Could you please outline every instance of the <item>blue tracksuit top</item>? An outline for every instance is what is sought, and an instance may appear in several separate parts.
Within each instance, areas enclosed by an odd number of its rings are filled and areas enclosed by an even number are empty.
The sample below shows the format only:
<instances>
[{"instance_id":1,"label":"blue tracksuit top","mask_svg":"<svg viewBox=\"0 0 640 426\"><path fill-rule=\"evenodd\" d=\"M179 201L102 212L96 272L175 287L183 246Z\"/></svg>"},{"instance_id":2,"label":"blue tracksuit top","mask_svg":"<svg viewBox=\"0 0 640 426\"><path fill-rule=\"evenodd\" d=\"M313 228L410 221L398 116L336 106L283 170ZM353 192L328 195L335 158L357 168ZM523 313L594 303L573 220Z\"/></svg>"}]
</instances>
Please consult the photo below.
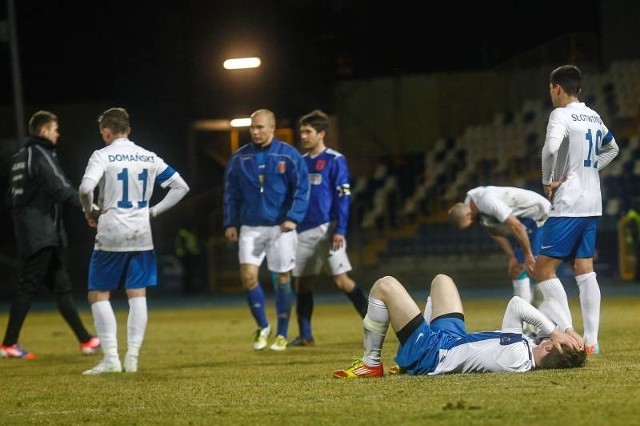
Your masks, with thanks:
<instances>
[{"instance_id":1,"label":"blue tracksuit top","mask_svg":"<svg viewBox=\"0 0 640 426\"><path fill-rule=\"evenodd\" d=\"M309 206L309 180L307 167L301 155L296 148L275 138L266 148L260 148L251 142L242 146L233 154L226 167L224 179L223 214L224 228L244 225L255 226L270 226L279 225L287 219L299 224L303 219Z\"/></svg>"},{"instance_id":2,"label":"blue tracksuit top","mask_svg":"<svg viewBox=\"0 0 640 426\"><path fill-rule=\"evenodd\" d=\"M351 197L349 174L349 170L346 159L342 154L328 147L316 156L312 158L308 152L303 156L308 168L310 184L310 202L308 211L304 219L297 227L297 231L301 232L331 221L336 221L336 234L346 235L349 218Z\"/></svg>"}]
</instances>

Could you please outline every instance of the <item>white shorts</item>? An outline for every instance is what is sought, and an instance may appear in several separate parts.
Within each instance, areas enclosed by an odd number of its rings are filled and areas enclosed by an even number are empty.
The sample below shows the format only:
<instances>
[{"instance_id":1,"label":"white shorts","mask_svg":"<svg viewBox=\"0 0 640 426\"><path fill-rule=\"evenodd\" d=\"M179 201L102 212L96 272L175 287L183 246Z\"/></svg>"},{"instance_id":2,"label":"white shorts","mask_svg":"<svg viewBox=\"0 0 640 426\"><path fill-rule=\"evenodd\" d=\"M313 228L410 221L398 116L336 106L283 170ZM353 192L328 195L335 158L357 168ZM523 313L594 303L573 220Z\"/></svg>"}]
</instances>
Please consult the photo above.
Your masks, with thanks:
<instances>
[{"instance_id":1,"label":"white shorts","mask_svg":"<svg viewBox=\"0 0 640 426\"><path fill-rule=\"evenodd\" d=\"M293 277L304 276L317 275L322 271L322 267L325 266L328 273L333 276L351 271L352 267L349 261L346 250L346 243L339 249L335 251L330 248L331 239L335 228L334 224L326 223L316 227L305 231L298 234L298 249L296 253L295 267L293 270Z\"/></svg>"},{"instance_id":2,"label":"white shorts","mask_svg":"<svg viewBox=\"0 0 640 426\"><path fill-rule=\"evenodd\" d=\"M239 263L260 266L266 255L267 261L267 266L270 271L281 273L291 271L295 265L295 257L297 245L297 233L294 231L282 233L279 225L273 226L247 226L243 225L240 229L239 240Z\"/></svg>"}]
</instances>

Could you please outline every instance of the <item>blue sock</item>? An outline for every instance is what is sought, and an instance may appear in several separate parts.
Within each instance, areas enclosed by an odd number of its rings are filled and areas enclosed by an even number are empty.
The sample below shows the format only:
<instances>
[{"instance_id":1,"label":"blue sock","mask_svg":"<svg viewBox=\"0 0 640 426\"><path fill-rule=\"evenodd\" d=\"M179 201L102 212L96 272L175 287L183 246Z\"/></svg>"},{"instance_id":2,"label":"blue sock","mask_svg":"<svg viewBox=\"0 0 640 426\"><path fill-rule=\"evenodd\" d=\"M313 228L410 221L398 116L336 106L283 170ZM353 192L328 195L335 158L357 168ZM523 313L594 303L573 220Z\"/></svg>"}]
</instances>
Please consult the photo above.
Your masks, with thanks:
<instances>
[{"instance_id":1,"label":"blue sock","mask_svg":"<svg viewBox=\"0 0 640 426\"><path fill-rule=\"evenodd\" d=\"M311 328L311 318L314 305L313 294L312 292L307 292L303 293L298 293L297 296L296 311L298 324L299 328L300 336L308 340L313 340Z\"/></svg>"},{"instance_id":2,"label":"blue sock","mask_svg":"<svg viewBox=\"0 0 640 426\"><path fill-rule=\"evenodd\" d=\"M293 296L290 282L278 284L275 288L275 303L277 318L277 335L287 337L288 333L289 322Z\"/></svg>"},{"instance_id":3,"label":"blue sock","mask_svg":"<svg viewBox=\"0 0 640 426\"><path fill-rule=\"evenodd\" d=\"M266 316L265 303L265 295L259 283L254 289L246 292L247 301L250 308L252 314L259 328L266 328L269 324Z\"/></svg>"}]
</instances>

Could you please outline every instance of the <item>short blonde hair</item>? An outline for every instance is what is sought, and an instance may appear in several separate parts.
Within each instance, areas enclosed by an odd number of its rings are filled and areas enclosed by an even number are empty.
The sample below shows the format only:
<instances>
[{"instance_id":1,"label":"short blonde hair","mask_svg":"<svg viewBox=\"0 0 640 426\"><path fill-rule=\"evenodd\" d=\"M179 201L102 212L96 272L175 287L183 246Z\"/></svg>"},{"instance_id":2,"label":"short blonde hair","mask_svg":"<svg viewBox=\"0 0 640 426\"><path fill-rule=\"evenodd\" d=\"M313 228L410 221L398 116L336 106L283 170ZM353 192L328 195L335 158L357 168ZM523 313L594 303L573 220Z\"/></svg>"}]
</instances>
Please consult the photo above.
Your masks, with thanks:
<instances>
[{"instance_id":1,"label":"short blonde hair","mask_svg":"<svg viewBox=\"0 0 640 426\"><path fill-rule=\"evenodd\" d=\"M457 226L462 222L468 213L469 209L468 205L462 202L458 202L451 207L448 212L449 222Z\"/></svg>"}]
</instances>

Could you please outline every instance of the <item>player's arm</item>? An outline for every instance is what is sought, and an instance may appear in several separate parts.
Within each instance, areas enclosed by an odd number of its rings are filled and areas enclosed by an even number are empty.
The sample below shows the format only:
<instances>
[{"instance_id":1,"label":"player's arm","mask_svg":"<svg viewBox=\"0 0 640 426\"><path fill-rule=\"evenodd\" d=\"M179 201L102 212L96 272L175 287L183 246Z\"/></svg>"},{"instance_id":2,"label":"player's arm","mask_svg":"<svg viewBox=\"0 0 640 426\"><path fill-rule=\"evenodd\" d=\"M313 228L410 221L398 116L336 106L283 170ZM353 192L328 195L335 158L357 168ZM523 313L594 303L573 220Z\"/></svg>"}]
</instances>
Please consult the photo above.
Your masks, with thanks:
<instances>
[{"instance_id":1,"label":"player's arm","mask_svg":"<svg viewBox=\"0 0 640 426\"><path fill-rule=\"evenodd\" d=\"M342 247L345 243L345 238L349 219L351 198L351 194L348 165L344 156L339 156L335 158L334 178L332 181L335 191L334 195L334 200L336 223L336 228L332 240L332 249L336 250Z\"/></svg>"},{"instance_id":2,"label":"player's arm","mask_svg":"<svg viewBox=\"0 0 640 426\"><path fill-rule=\"evenodd\" d=\"M542 150L541 159L542 157L542 185L549 185L552 181L553 176L553 172L555 165L557 157L558 150L560 146L561 139L553 137L546 140Z\"/></svg>"},{"instance_id":3,"label":"player's arm","mask_svg":"<svg viewBox=\"0 0 640 426\"><path fill-rule=\"evenodd\" d=\"M610 132L603 138L603 142L598 155L598 170L600 170L607 166L619 153L619 147L616 142L612 134Z\"/></svg>"},{"instance_id":4,"label":"player's arm","mask_svg":"<svg viewBox=\"0 0 640 426\"><path fill-rule=\"evenodd\" d=\"M282 226L287 225L287 230L292 224L294 230L296 225L304 219L309 205L310 185L307 165L302 156L297 151L291 156L292 166L287 172L289 175L290 191L292 191L292 203L287 213L287 217L285 222Z\"/></svg>"},{"instance_id":5,"label":"player's arm","mask_svg":"<svg viewBox=\"0 0 640 426\"><path fill-rule=\"evenodd\" d=\"M82 206L83 211L87 212L91 211L93 203L94 195L94 190L97 185L96 181L92 179L87 177L83 177L81 184L79 188L79 199Z\"/></svg>"},{"instance_id":6,"label":"player's arm","mask_svg":"<svg viewBox=\"0 0 640 426\"><path fill-rule=\"evenodd\" d=\"M522 333L522 323L525 322L538 327L543 335L550 335L557 325L549 318L519 296L513 296L508 303L507 308L503 317L501 332L506 333Z\"/></svg>"},{"instance_id":7,"label":"player's arm","mask_svg":"<svg viewBox=\"0 0 640 426\"><path fill-rule=\"evenodd\" d=\"M344 156L338 156L335 160L335 177L332 183L335 190L334 197L336 211L335 211L337 223L335 232L342 235L346 235L349 220L351 197L351 191L349 178L349 170Z\"/></svg>"},{"instance_id":8,"label":"player's arm","mask_svg":"<svg viewBox=\"0 0 640 426\"><path fill-rule=\"evenodd\" d=\"M166 181L169 183L167 185L169 189L162 200L150 208L149 211L151 217L156 217L174 206L189 192L190 188L181 176L176 172L174 172L171 179Z\"/></svg>"},{"instance_id":9,"label":"player's arm","mask_svg":"<svg viewBox=\"0 0 640 426\"><path fill-rule=\"evenodd\" d=\"M553 187L554 171L557 159L558 152L566 133L566 127L562 120L558 110L554 110L550 115L545 141L541 154L542 176L542 184L546 197L552 201L555 190L559 185L559 183Z\"/></svg>"},{"instance_id":10,"label":"player's arm","mask_svg":"<svg viewBox=\"0 0 640 426\"><path fill-rule=\"evenodd\" d=\"M93 202L94 196L94 190L97 185L96 181L87 177L83 177L81 184L78 191L80 203L88 224L92 227L96 227L99 215L101 214L100 208Z\"/></svg>"},{"instance_id":11,"label":"player's arm","mask_svg":"<svg viewBox=\"0 0 640 426\"><path fill-rule=\"evenodd\" d=\"M541 156L542 164L542 185L548 185L553 179L553 173L558 152L566 132L566 127L561 118L558 110L554 110L550 115L546 136Z\"/></svg>"},{"instance_id":12,"label":"player's arm","mask_svg":"<svg viewBox=\"0 0 640 426\"><path fill-rule=\"evenodd\" d=\"M519 296L513 296L509 302L503 318L501 333L522 334L522 323L526 322L538 328L542 334L548 336L553 342L555 347L561 352L563 352L562 346L569 347L575 350L581 350L580 342L578 342L571 336L558 329L553 321Z\"/></svg>"},{"instance_id":13,"label":"player's arm","mask_svg":"<svg viewBox=\"0 0 640 426\"><path fill-rule=\"evenodd\" d=\"M523 252L525 259L525 265L530 274L533 274L535 266L535 258L532 251L526 228L518 218L510 214L505 223L509 228L512 234L516 239Z\"/></svg>"}]
</instances>

